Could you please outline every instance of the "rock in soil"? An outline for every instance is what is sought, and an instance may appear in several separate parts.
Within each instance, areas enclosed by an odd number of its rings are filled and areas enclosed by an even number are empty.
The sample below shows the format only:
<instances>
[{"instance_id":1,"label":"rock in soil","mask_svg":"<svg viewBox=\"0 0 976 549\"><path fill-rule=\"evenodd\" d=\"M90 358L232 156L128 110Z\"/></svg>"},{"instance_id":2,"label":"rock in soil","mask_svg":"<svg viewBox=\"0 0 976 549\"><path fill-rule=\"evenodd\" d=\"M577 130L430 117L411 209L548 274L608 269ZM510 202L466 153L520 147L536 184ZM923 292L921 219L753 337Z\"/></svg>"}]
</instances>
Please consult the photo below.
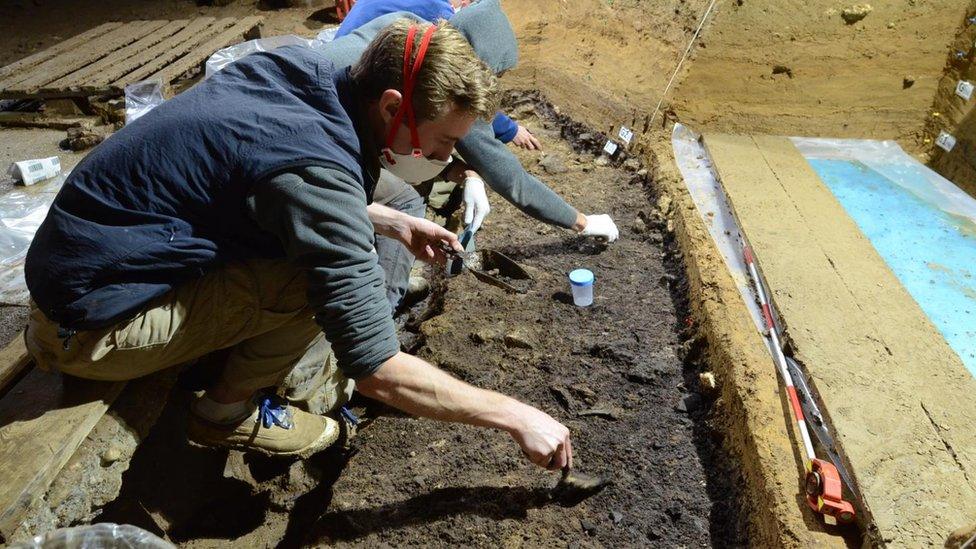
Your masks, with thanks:
<instances>
[{"instance_id":1,"label":"rock in soil","mask_svg":"<svg viewBox=\"0 0 976 549\"><path fill-rule=\"evenodd\" d=\"M561 174L567 172L568 170L562 158L554 154L548 154L538 162L539 166L544 169L547 174L554 175Z\"/></svg>"},{"instance_id":2,"label":"rock in soil","mask_svg":"<svg viewBox=\"0 0 976 549\"><path fill-rule=\"evenodd\" d=\"M850 25L862 20L870 13L873 11L873 7L869 4L857 4L844 8L841 12L841 16L846 24Z\"/></svg>"}]
</instances>

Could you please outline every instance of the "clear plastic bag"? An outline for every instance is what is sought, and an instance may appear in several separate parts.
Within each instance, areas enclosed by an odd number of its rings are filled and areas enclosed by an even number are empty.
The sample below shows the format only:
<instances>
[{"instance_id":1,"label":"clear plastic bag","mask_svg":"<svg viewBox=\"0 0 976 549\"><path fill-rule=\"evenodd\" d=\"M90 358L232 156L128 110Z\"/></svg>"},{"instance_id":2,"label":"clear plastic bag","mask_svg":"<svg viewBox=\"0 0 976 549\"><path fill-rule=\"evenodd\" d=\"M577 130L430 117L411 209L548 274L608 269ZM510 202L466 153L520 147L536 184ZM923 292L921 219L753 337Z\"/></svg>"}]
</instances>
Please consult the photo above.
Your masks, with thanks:
<instances>
[{"instance_id":1,"label":"clear plastic bag","mask_svg":"<svg viewBox=\"0 0 976 549\"><path fill-rule=\"evenodd\" d=\"M207 60L205 66L205 78L208 78L229 64L252 53L268 51L281 47L293 45L300 45L312 48L322 45L318 39L309 40L295 35L283 35L250 40L221 49L211 55Z\"/></svg>"},{"instance_id":2,"label":"clear plastic bag","mask_svg":"<svg viewBox=\"0 0 976 549\"><path fill-rule=\"evenodd\" d=\"M162 91L163 85L159 79L151 79L130 84L125 87L125 108L126 124L131 123L165 101Z\"/></svg>"},{"instance_id":3,"label":"clear plastic bag","mask_svg":"<svg viewBox=\"0 0 976 549\"><path fill-rule=\"evenodd\" d=\"M29 541L12 544L10 549L112 549L116 548L167 549L175 549L176 546L143 529L130 525L120 525L112 523L100 523L91 525L60 529L41 535L36 536Z\"/></svg>"},{"instance_id":4,"label":"clear plastic bag","mask_svg":"<svg viewBox=\"0 0 976 549\"><path fill-rule=\"evenodd\" d=\"M45 218L49 209L67 176L64 174L53 179L26 188L13 190L0 197L0 305L28 305L29 296L24 278L24 260L31 242L38 228Z\"/></svg>"},{"instance_id":5,"label":"clear plastic bag","mask_svg":"<svg viewBox=\"0 0 976 549\"><path fill-rule=\"evenodd\" d=\"M335 36L339 28L337 25L333 27L326 28L319 32L316 39L322 43L326 43L331 42L335 40Z\"/></svg>"}]
</instances>

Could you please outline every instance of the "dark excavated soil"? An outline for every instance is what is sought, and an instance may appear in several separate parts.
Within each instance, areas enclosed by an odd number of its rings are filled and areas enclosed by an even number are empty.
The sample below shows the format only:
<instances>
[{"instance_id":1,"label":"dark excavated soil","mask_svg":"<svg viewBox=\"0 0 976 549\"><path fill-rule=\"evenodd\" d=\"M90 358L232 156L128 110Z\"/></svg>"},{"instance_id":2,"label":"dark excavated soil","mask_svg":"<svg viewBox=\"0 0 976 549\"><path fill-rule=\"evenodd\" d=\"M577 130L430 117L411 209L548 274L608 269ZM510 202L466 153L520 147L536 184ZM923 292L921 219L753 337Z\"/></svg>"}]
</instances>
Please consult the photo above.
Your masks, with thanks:
<instances>
[{"instance_id":1,"label":"dark excavated soil","mask_svg":"<svg viewBox=\"0 0 976 549\"><path fill-rule=\"evenodd\" d=\"M539 120L533 113L554 113L548 105L533 110L523 95L516 97L522 119L542 138L554 176L537 167L538 153L519 153L523 161L569 201L591 213L611 213L621 230L620 240L608 246L535 222L493 195L493 211L478 239L479 248L495 248L521 263L535 277L526 294L511 294L464 274L438 283L432 309L407 324L402 338L421 355L460 378L537 405L571 427L578 471L609 477L614 485L571 508L550 501L549 491L559 477L530 465L507 434L385 413L353 440L350 451L334 449L304 463L280 464L189 448L180 439L187 392L178 388L161 422L136 454L120 497L100 518L141 523L188 546L289 546L331 544L343 546L499 546L512 547L735 546L747 543L737 493L735 468L718 449L721 442L708 426L709 399L697 392L694 342L682 338L691 324L682 302L686 287L651 203L650 184L633 170L595 165L591 150L572 150L559 131L579 146L602 146L596 133L579 138L587 129L550 118ZM579 266L596 272L596 301L591 308L573 306L566 274Z\"/></svg>"}]
</instances>

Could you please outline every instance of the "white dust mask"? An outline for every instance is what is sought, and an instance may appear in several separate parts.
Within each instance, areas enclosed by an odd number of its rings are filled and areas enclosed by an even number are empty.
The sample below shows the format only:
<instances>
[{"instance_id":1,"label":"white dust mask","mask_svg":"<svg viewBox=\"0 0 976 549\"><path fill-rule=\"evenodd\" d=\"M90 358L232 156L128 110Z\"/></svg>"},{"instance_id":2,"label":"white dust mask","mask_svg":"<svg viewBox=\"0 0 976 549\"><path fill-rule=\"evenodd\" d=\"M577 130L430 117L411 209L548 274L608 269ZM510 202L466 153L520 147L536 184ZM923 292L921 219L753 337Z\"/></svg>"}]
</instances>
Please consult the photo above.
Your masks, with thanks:
<instances>
[{"instance_id":1,"label":"white dust mask","mask_svg":"<svg viewBox=\"0 0 976 549\"><path fill-rule=\"evenodd\" d=\"M411 70L408 54L404 61L402 98L386 140L386 146L381 150L380 159L381 166L409 184L418 184L438 176L450 162L427 158L422 151L412 105L414 83L432 36L436 29L436 25L431 25L423 35ZM405 114L407 119L407 125L411 134L412 151L408 154L395 153L392 149L392 143L401 126ZM411 26L406 37L405 52L413 52L413 43L417 30L417 26Z\"/></svg>"}]
</instances>

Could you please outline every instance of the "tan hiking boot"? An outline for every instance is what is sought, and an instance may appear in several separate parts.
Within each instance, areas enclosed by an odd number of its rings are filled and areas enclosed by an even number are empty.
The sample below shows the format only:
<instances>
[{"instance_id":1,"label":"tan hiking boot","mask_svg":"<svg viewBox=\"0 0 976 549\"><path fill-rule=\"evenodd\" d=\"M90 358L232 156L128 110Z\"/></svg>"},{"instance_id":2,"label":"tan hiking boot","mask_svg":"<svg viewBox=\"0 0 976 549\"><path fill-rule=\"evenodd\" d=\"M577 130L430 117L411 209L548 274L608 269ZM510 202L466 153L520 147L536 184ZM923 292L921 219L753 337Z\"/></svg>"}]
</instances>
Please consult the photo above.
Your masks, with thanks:
<instances>
[{"instance_id":1,"label":"tan hiking boot","mask_svg":"<svg viewBox=\"0 0 976 549\"><path fill-rule=\"evenodd\" d=\"M336 421L327 417L309 413L287 404L274 397L264 397L252 414L239 423L226 424L214 423L191 413L187 429L188 440L195 445L251 451L274 457L293 457L306 458L332 445L340 436L340 427Z\"/></svg>"}]
</instances>

